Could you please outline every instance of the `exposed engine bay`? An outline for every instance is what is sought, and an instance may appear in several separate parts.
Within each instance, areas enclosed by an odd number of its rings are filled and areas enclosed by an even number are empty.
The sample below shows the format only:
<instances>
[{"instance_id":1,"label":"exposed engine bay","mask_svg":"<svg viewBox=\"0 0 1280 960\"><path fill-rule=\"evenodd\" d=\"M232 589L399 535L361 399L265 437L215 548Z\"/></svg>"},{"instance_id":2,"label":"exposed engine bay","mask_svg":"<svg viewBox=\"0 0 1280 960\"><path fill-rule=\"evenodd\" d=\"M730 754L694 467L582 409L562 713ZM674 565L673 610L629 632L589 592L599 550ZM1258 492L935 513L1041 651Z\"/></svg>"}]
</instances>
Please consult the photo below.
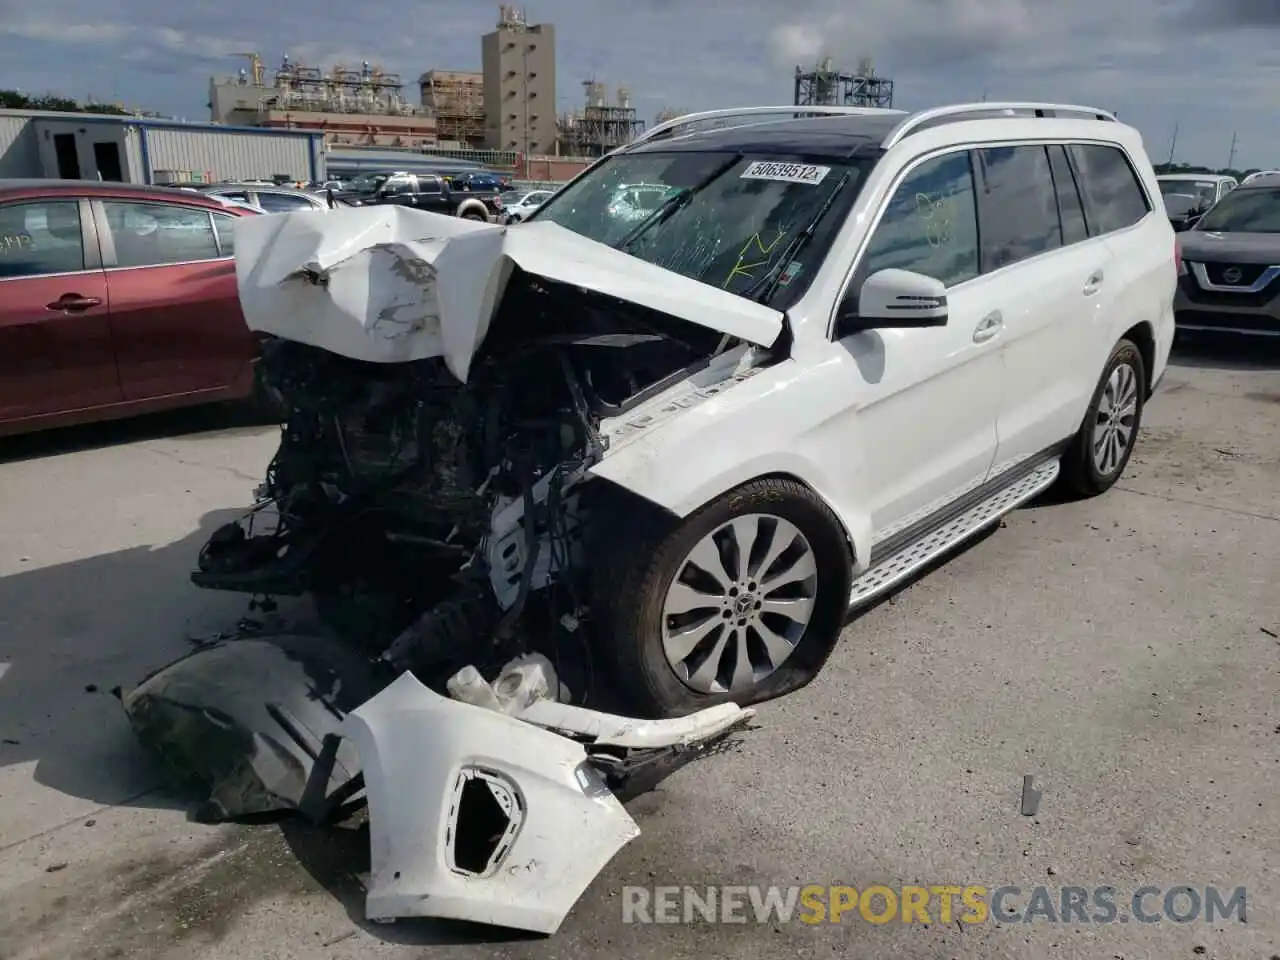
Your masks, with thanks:
<instances>
[{"instance_id":1,"label":"exposed engine bay","mask_svg":"<svg viewBox=\"0 0 1280 960\"><path fill-rule=\"evenodd\" d=\"M286 414L280 446L249 517L218 530L202 552L193 581L203 587L266 595L315 594L319 613L341 636L436 685L463 663L501 661L524 646L523 617L535 612L538 634L576 628L589 609L589 587L580 575L593 500L585 471L608 452L598 426L684 378L727 347L726 337L622 303L626 326L619 332L619 302L588 294L525 275L513 280L492 334L462 385L437 357L395 365L359 361L285 339L266 340L261 361L264 383L282 399ZM532 612L530 598L553 589Z\"/></svg>"},{"instance_id":2,"label":"exposed engine bay","mask_svg":"<svg viewBox=\"0 0 1280 960\"><path fill-rule=\"evenodd\" d=\"M323 824L368 805L374 870L366 904L368 917L447 916L552 933L595 874L639 830L618 802L718 744L752 714L727 701L674 719L639 720L583 707L588 692L561 673L560 641L583 653L610 640L592 628L600 588L591 574L607 556L627 558L630 542L612 534L611 519L645 506L590 472L615 449L773 363L770 315L752 304L745 321L720 292L698 293L670 313L645 303L680 291L638 292L633 299L600 288L637 281L593 266L591 245L564 258L584 279L570 284L516 267L477 274L469 293L440 294L434 267L449 260L433 239L355 245L340 226L437 230L492 247L492 229L414 211L370 210L250 219L235 228L241 297L251 328L265 333L258 377L282 414L281 442L248 515L213 532L191 577L196 586L262 597L311 595L332 636L268 636L221 640L150 674L121 698L134 730L182 779L202 790L197 818L215 822L292 811ZM287 250L290 238L307 250L335 245L346 252L325 269ZM477 305L496 271L503 281L488 323L461 309ZM680 319L701 296L720 317L718 328ZM315 330L283 306L316 302ZM415 346L395 345L402 318L421 314L404 327ZM750 342L727 332L740 321L760 335ZM374 254L396 281L375 285ZM406 269L414 284L401 302ZM251 310L255 282L264 298ZM536 243L520 254L536 260Z\"/></svg>"}]
</instances>

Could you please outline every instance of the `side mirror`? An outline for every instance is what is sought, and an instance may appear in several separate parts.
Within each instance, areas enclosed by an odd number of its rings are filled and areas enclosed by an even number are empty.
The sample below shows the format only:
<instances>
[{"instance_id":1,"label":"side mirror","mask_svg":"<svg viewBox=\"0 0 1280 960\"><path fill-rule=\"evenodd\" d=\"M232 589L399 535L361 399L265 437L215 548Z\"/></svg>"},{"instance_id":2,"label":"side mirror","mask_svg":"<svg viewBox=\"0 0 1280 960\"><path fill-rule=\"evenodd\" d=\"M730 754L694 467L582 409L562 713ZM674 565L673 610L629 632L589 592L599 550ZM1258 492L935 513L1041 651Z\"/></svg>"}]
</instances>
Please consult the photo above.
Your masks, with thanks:
<instances>
[{"instance_id":1,"label":"side mirror","mask_svg":"<svg viewBox=\"0 0 1280 960\"><path fill-rule=\"evenodd\" d=\"M841 337L865 330L885 328L917 328L946 326L948 318L946 286L940 281L926 275L899 269L885 269L872 274L863 284L858 294L855 310L853 303L842 304L837 325L837 334Z\"/></svg>"}]
</instances>

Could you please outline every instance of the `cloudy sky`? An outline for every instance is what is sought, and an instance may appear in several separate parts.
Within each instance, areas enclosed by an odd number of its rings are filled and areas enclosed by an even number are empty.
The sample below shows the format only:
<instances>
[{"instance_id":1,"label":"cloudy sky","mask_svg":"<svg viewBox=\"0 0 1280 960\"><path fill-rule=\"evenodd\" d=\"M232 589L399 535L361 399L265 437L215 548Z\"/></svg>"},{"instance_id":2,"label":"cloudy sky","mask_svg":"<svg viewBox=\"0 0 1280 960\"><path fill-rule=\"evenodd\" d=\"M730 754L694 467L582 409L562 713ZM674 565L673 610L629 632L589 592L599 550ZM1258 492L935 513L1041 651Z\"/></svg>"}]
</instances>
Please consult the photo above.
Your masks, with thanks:
<instances>
[{"instance_id":1,"label":"cloudy sky","mask_svg":"<svg viewBox=\"0 0 1280 960\"><path fill-rule=\"evenodd\" d=\"M1216 166L1227 164L1233 132L1238 134L1237 166L1280 166L1280 98L1280 2L1273 0L833 0L543 0L527 8L529 21L555 23L557 31L560 110L579 104L585 79L628 85L645 120L664 107L692 110L752 103L790 103L795 65L826 55L850 66L870 54L880 73L896 80L895 107L913 108L966 99L1043 99L1101 105L1142 129L1154 160L1166 160L1175 124L1179 125L1177 159ZM356 65L365 58L412 81L426 68L479 69L481 34L493 28L498 6L481 0L380 0L376 3L304 3L293 0L186 0L0 0L0 87L119 101L192 119L206 119L208 75L235 73L244 62L233 54L259 50L270 69L286 51L298 62Z\"/></svg>"}]
</instances>

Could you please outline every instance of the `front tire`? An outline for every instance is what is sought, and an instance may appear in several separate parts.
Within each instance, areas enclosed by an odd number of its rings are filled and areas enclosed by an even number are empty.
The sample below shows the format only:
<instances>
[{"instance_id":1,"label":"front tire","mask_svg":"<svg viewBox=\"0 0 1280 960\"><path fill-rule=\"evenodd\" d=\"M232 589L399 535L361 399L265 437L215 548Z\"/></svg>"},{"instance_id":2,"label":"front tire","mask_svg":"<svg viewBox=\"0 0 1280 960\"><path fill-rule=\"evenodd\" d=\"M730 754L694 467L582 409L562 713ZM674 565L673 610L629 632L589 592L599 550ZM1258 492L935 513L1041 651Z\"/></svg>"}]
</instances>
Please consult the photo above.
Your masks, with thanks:
<instances>
[{"instance_id":1,"label":"front tire","mask_svg":"<svg viewBox=\"0 0 1280 960\"><path fill-rule=\"evenodd\" d=\"M643 716L677 716L728 701L744 705L781 696L807 684L825 664L843 627L852 579L850 551L840 523L821 498L795 480L767 479L750 482L720 497L689 518L676 523L630 504L616 505L611 515L628 518L601 537L594 594L601 639L619 690Z\"/></svg>"},{"instance_id":2,"label":"front tire","mask_svg":"<svg viewBox=\"0 0 1280 960\"><path fill-rule=\"evenodd\" d=\"M1062 483L1067 492L1078 497L1097 496L1112 487L1123 474L1138 438L1145 401L1147 379L1143 357L1138 347L1129 340L1120 340L1110 355L1082 425L1063 458Z\"/></svg>"}]
</instances>

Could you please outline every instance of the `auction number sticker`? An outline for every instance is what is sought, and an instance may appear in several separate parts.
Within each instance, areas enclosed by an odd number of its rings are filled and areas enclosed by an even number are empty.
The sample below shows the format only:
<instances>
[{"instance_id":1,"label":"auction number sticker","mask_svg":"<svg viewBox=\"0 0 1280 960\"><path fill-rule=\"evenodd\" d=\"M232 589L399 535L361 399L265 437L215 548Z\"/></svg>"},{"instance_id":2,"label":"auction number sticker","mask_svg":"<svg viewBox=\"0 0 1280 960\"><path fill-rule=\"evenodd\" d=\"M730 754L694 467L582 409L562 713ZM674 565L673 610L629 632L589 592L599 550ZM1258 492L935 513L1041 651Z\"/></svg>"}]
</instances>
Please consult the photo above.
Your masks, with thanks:
<instances>
[{"instance_id":1,"label":"auction number sticker","mask_svg":"<svg viewBox=\"0 0 1280 960\"><path fill-rule=\"evenodd\" d=\"M808 164L758 161L748 165L741 175L741 179L762 180L817 185L830 173L831 167Z\"/></svg>"}]
</instances>

